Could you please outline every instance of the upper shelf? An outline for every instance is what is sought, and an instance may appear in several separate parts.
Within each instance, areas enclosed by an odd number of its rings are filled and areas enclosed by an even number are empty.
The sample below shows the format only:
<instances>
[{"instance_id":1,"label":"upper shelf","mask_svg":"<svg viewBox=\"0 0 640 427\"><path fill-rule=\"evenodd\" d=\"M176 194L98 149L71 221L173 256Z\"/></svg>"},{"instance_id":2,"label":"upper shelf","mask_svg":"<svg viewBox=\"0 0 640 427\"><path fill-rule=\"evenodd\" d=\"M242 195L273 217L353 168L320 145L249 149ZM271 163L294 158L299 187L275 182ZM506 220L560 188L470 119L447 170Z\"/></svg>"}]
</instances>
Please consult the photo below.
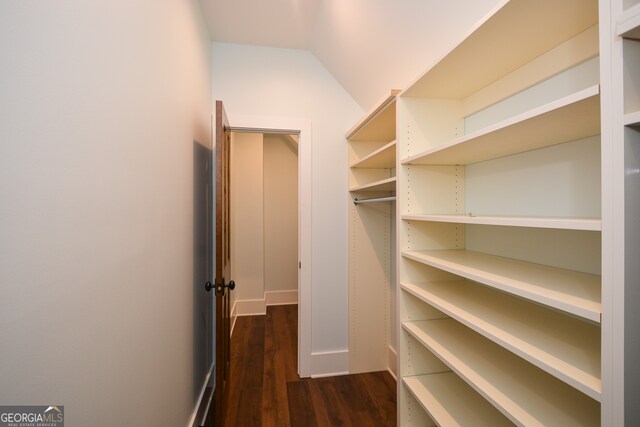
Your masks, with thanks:
<instances>
[{"instance_id":1,"label":"upper shelf","mask_svg":"<svg viewBox=\"0 0 640 427\"><path fill-rule=\"evenodd\" d=\"M378 181L371 183L350 188L349 191L352 192L364 192L391 191L395 191L396 187L396 177L389 178Z\"/></svg>"},{"instance_id":2,"label":"upper shelf","mask_svg":"<svg viewBox=\"0 0 640 427\"><path fill-rule=\"evenodd\" d=\"M402 220L455 223L520 227L541 228L592 231L601 231L601 220L598 218L572 218L550 217L497 216L476 216L456 214L448 215L402 215Z\"/></svg>"},{"instance_id":3,"label":"upper shelf","mask_svg":"<svg viewBox=\"0 0 640 427\"><path fill-rule=\"evenodd\" d=\"M640 125L640 111L636 111L634 112L625 114L624 117L624 124L627 126L636 126Z\"/></svg>"},{"instance_id":4,"label":"upper shelf","mask_svg":"<svg viewBox=\"0 0 640 427\"><path fill-rule=\"evenodd\" d=\"M386 97L380 102L362 119L347 133L346 138L351 141L393 141L396 137L396 97L400 91L398 90L391 90L390 95Z\"/></svg>"},{"instance_id":5,"label":"upper shelf","mask_svg":"<svg viewBox=\"0 0 640 427\"><path fill-rule=\"evenodd\" d=\"M483 88L592 26L598 23L598 2L594 0L503 0L474 27L470 29L468 36L452 50L434 63L422 76L403 92L402 96L421 97L441 99L463 99Z\"/></svg>"},{"instance_id":6,"label":"upper shelf","mask_svg":"<svg viewBox=\"0 0 640 427\"><path fill-rule=\"evenodd\" d=\"M600 111L599 84L570 95L454 140L449 143L419 153L403 160L402 164L461 165L475 163L596 135L600 133Z\"/></svg>"},{"instance_id":7,"label":"upper shelf","mask_svg":"<svg viewBox=\"0 0 640 427\"><path fill-rule=\"evenodd\" d=\"M622 37L640 40L640 4L637 4L632 7L626 10L620 17L617 22L617 35Z\"/></svg>"},{"instance_id":8,"label":"upper shelf","mask_svg":"<svg viewBox=\"0 0 640 427\"><path fill-rule=\"evenodd\" d=\"M403 256L431 266L541 304L599 323L601 319L602 308L601 303L601 280L599 276L538 264L467 250L431 250L403 252Z\"/></svg>"},{"instance_id":9,"label":"upper shelf","mask_svg":"<svg viewBox=\"0 0 640 427\"><path fill-rule=\"evenodd\" d=\"M396 141L394 140L361 159L354 162L349 166L352 168L396 168Z\"/></svg>"}]
</instances>

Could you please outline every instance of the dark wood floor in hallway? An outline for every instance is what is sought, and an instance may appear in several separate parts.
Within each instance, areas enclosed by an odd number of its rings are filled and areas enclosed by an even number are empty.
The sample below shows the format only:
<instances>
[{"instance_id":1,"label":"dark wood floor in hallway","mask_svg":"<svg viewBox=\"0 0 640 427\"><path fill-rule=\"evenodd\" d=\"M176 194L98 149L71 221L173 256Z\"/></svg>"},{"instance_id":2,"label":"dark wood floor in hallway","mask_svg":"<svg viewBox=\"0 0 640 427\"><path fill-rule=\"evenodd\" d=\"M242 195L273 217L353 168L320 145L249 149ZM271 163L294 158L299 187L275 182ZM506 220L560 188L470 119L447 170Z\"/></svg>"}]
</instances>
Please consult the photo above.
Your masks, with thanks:
<instances>
[{"instance_id":1,"label":"dark wood floor in hallway","mask_svg":"<svg viewBox=\"0 0 640 427\"><path fill-rule=\"evenodd\" d=\"M266 316L238 317L231 341L232 360L231 373L232 377L225 426L250 427L263 426L276 427L293 426L356 426L360 427L375 426L396 426L396 384L389 372L380 372L311 379L300 379L297 374L297 305L269 306Z\"/></svg>"}]
</instances>

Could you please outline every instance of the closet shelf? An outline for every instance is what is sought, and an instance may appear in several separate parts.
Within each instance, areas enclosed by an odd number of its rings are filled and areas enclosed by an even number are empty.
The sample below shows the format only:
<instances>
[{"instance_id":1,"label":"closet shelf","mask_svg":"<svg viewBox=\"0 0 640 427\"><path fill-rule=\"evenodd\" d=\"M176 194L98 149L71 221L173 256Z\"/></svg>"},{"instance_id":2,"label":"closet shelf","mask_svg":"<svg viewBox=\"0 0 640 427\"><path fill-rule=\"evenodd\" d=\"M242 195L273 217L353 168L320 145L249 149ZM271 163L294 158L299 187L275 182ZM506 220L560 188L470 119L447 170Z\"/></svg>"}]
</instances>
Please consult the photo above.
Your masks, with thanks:
<instances>
[{"instance_id":1,"label":"closet shelf","mask_svg":"<svg viewBox=\"0 0 640 427\"><path fill-rule=\"evenodd\" d=\"M406 377L402 379L405 386L435 422L440 426L460 425L458 426L472 425L478 427L489 427L510 426L514 425L494 407L455 374L451 372L410 377Z\"/></svg>"},{"instance_id":2,"label":"closet shelf","mask_svg":"<svg viewBox=\"0 0 640 427\"><path fill-rule=\"evenodd\" d=\"M571 230L596 231L601 231L601 220L594 218L574 218L552 217L535 217L513 216L474 216L457 214L445 215L412 215L402 215L402 220L436 222L489 225L538 228L562 229Z\"/></svg>"},{"instance_id":3,"label":"closet shelf","mask_svg":"<svg viewBox=\"0 0 640 427\"><path fill-rule=\"evenodd\" d=\"M443 319L409 322L403 322L402 328L433 353L470 385L516 424L526 426L598 426L600 419L600 406L598 402L572 388L568 385L549 375L510 352L500 347L452 319Z\"/></svg>"},{"instance_id":4,"label":"closet shelf","mask_svg":"<svg viewBox=\"0 0 640 427\"><path fill-rule=\"evenodd\" d=\"M520 0L500 1L498 6L487 14L485 19L472 29L471 34L416 80L401 96L420 97L439 99L463 99L485 87L576 35L598 23L598 9L597 2L586 3L582 0L546 0L536 1L533 8L531 1Z\"/></svg>"},{"instance_id":5,"label":"closet shelf","mask_svg":"<svg viewBox=\"0 0 640 427\"><path fill-rule=\"evenodd\" d=\"M352 168L396 168L396 152L395 150L396 144L395 140L374 151L363 158L354 162L349 166Z\"/></svg>"},{"instance_id":6,"label":"closet shelf","mask_svg":"<svg viewBox=\"0 0 640 427\"><path fill-rule=\"evenodd\" d=\"M598 401L601 397L600 362L600 329L598 325L582 321L578 319L508 295L466 280L459 281L429 282L420 284L402 283L401 288L406 292L429 304L477 332Z\"/></svg>"},{"instance_id":7,"label":"closet shelf","mask_svg":"<svg viewBox=\"0 0 640 427\"><path fill-rule=\"evenodd\" d=\"M352 141L391 141L395 138L396 126L396 97L401 91L393 88L389 95L383 99L361 120L350 130L346 133L346 139Z\"/></svg>"},{"instance_id":8,"label":"closet shelf","mask_svg":"<svg viewBox=\"0 0 640 427\"><path fill-rule=\"evenodd\" d=\"M388 191L395 191L396 185L396 177L389 178L371 183L350 188L349 191L352 192L365 192Z\"/></svg>"},{"instance_id":9,"label":"closet shelf","mask_svg":"<svg viewBox=\"0 0 640 427\"><path fill-rule=\"evenodd\" d=\"M640 125L640 111L636 111L634 112L625 114L624 117L624 124L627 126L636 126Z\"/></svg>"},{"instance_id":10,"label":"closet shelf","mask_svg":"<svg viewBox=\"0 0 640 427\"><path fill-rule=\"evenodd\" d=\"M640 4L637 4L632 7L628 9L622 14L618 20L617 25L617 35L621 37L633 39L640 40Z\"/></svg>"},{"instance_id":11,"label":"closet shelf","mask_svg":"<svg viewBox=\"0 0 640 427\"><path fill-rule=\"evenodd\" d=\"M457 275L535 302L599 323L601 319L602 308L601 301L601 276L584 273L467 250L432 250L402 252L404 257Z\"/></svg>"},{"instance_id":12,"label":"closet shelf","mask_svg":"<svg viewBox=\"0 0 640 427\"><path fill-rule=\"evenodd\" d=\"M600 109L599 86L595 85L547 104L454 140L444 145L424 151L403 160L402 164L457 165L465 165L506 156L558 144L600 134Z\"/></svg>"}]
</instances>

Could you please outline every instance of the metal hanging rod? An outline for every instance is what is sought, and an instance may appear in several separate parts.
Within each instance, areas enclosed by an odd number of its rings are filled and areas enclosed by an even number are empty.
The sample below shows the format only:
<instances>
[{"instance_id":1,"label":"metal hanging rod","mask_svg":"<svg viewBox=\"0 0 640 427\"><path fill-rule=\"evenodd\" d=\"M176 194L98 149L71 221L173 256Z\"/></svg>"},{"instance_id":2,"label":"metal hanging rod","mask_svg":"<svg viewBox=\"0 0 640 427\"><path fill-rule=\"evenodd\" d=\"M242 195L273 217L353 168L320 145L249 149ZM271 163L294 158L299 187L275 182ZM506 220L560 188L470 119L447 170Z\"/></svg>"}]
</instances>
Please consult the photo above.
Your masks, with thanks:
<instances>
[{"instance_id":1,"label":"metal hanging rod","mask_svg":"<svg viewBox=\"0 0 640 427\"><path fill-rule=\"evenodd\" d=\"M301 134L301 130L287 129L268 129L264 128L242 127L238 127L230 126L226 129L231 132L248 133L257 133L274 134L297 135Z\"/></svg>"},{"instance_id":2,"label":"metal hanging rod","mask_svg":"<svg viewBox=\"0 0 640 427\"><path fill-rule=\"evenodd\" d=\"M396 200L396 196L390 196L388 197L383 197L364 199L360 200L356 198L354 202L355 205L368 203L385 202L390 201L394 201Z\"/></svg>"}]
</instances>

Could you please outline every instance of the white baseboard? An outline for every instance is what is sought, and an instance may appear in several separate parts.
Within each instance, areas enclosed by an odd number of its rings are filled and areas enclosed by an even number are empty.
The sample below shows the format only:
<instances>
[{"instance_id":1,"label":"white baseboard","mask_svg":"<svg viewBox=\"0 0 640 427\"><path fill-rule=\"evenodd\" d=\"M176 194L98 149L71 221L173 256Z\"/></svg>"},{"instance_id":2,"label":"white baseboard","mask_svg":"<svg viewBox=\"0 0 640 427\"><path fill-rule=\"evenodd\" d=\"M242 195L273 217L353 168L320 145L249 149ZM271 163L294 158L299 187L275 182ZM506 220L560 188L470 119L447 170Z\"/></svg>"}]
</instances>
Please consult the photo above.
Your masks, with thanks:
<instances>
[{"instance_id":1,"label":"white baseboard","mask_svg":"<svg viewBox=\"0 0 640 427\"><path fill-rule=\"evenodd\" d=\"M233 308L237 308L236 312L237 316L264 315L266 314L266 307L274 305L284 305L297 304L298 300L298 290L293 290L289 291L269 291L264 293L264 299L240 300L236 300Z\"/></svg>"},{"instance_id":2,"label":"white baseboard","mask_svg":"<svg viewBox=\"0 0 640 427\"><path fill-rule=\"evenodd\" d=\"M397 354L396 350L392 347L388 345L388 370L395 380L397 381Z\"/></svg>"},{"instance_id":3,"label":"white baseboard","mask_svg":"<svg viewBox=\"0 0 640 427\"><path fill-rule=\"evenodd\" d=\"M231 318L231 325L230 336L232 336L237 319L238 314L237 313L237 301L234 301L233 307L232 307L230 316Z\"/></svg>"},{"instance_id":4,"label":"white baseboard","mask_svg":"<svg viewBox=\"0 0 640 427\"><path fill-rule=\"evenodd\" d=\"M279 305L289 305L298 303L298 290L288 290L286 291L269 291L265 292L265 302L266 306Z\"/></svg>"},{"instance_id":5,"label":"white baseboard","mask_svg":"<svg viewBox=\"0 0 640 427\"><path fill-rule=\"evenodd\" d=\"M237 316L266 315L266 307L264 299L255 299L253 300L236 300L235 304L237 308Z\"/></svg>"},{"instance_id":6,"label":"white baseboard","mask_svg":"<svg viewBox=\"0 0 640 427\"><path fill-rule=\"evenodd\" d=\"M341 351L316 353L311 353L311 377L315 378L331 376L344 375L349 374L349 367L348 350Z\"/></svg>"},{"instance_id":7,"label":"white baseboard","mask_svg":"<svg viewBox=\"0 0 640 427\"><path fill-rule=\"evenodd\" d=\"M210 367L206 376L202 387L191 416L187 425L187 427L196 427L195 425L197 414L199 408L208 384L212 374L214 365L212 364Z\"/></svg>"}]
</instances>

